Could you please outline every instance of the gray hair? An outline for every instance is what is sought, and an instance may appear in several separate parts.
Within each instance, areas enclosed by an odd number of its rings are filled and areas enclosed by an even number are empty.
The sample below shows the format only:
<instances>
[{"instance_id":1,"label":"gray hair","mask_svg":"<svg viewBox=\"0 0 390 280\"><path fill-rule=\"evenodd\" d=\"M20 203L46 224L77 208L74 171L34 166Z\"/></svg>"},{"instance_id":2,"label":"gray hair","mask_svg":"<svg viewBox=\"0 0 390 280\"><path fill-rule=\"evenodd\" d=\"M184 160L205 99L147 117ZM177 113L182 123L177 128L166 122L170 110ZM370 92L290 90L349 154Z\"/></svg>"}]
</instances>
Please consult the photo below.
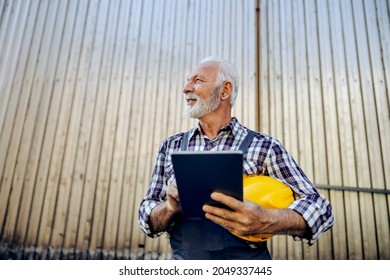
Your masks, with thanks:
<instances>
[{"instance_id":1,"label":"gray hair","mask_svg":"<svg viewBox=\"0 0 390 280\"><path fill-rule=\"evenodd\" d=\"M230 98L230 102L233 107L234 104L238 93L239 85L239 77L238 72L234 64L227 60L223 58L213 56L209 56L204 58L201 62L201 63L209 61L214 61L219 63L219 71L216 82L219 87L224 81L228 81L232 83L232 94Z\"/></svg>"}]
</instances>

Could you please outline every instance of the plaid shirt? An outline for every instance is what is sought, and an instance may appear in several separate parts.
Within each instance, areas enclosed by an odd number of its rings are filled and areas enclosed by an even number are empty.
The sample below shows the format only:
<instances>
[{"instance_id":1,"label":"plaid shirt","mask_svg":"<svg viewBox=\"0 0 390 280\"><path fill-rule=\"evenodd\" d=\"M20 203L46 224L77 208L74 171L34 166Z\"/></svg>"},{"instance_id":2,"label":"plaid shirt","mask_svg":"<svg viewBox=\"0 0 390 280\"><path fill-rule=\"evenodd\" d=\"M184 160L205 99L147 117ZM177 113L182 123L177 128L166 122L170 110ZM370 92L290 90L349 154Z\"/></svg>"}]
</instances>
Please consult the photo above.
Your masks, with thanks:
<instances>
[{"instance_id":1,"label":"plaid shirt","mask_svg":"<svg viewBox=\"0 0 390 280\"><path fill-rule=\"evenodd\" d=\"M332 212L332 208L328 200L317 191L298 165L278 140L262 133L257 133L248 149L247 153L244 157L244 174L262 174L273 177L286 184L293 190L295 196L295 200L289 207L300 214L304 218L311 230L312 234L310 240L295 237L296 240L303 240L311 244L325 231L333 225L334 219ZM155 165L152 176L146 195L142 201L139 210L139 224L142 230L150 237L156 237L163 233L151 232L149 224L150 215L154 207L166 200L166 194L165 187L175 180L171 158L171 152L180 150L183 134L183 132L165 139L159 148ZM232 150L237 150L247 133L247 128L241 125L234 116L230 123L222 129L214 140L210 141L207 137L203 135L199 126L195 127L190 130L188 150L201 151Z\"/></svg>"}]
</instances>

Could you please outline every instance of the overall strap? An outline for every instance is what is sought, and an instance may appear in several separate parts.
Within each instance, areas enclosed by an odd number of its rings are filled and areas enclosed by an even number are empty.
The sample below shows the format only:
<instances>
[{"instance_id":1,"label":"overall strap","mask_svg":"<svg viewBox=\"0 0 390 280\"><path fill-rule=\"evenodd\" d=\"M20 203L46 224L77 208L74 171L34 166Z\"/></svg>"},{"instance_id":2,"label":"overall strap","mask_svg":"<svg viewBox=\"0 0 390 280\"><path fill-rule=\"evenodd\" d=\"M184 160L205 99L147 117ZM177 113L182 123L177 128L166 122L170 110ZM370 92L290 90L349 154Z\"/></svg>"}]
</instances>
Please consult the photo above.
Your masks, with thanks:
<instances>
[{"instance_id":1,"label":"overall strap","mask_svg":"<svg viewBox=\"0 0 390 280\"><path fill-rule=\"evenodd\" d=\"M244 155L246 154L249 147L252 141L256 134L256 132L249 129L248 128L248 133L242 142L239 148L243 153Z\"/></svg>"},{"instance_id":2,"label":"overall strap","mask_svg":"<svg viewBox=\"0 0 390 280\"><path fill-rule=\"evenodd\" d=\"M181 146L181 151L186 151L188 147L189 141L189 131L188 131L184 133L183 136Z\"/></svg>"}]
</instances>

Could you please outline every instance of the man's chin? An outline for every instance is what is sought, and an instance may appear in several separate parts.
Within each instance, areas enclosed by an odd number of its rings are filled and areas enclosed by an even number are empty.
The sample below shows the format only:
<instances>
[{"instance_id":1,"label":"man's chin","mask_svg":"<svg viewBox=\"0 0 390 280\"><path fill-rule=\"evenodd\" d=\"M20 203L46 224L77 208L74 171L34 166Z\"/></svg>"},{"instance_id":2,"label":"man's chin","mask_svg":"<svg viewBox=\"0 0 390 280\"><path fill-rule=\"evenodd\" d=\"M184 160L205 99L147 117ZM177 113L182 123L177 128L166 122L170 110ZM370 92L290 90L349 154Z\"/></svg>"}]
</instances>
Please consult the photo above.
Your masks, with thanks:
<instances>
[{"instance_id":1,"label":"man's chin","mask_svg":"<svg viewBox=\"0 0 390 280\"><path fill-rule=\"evenodd\" d=\"M185 112L184 116L185 114L185 117L190 118L196 119L199 117L197 116L192 114L192 112Z\"/></svg>"},{"instance_id":2,"label":"man's chin","mask_svg":"<svg viewBox=\"0 0 390 280\"><path fill-rule=\"evenodd\" d=\"M189 112L187 113L186 111L185 116L189 118L198 119L204 115L194 114L191 112Z\"/></svg>"},{"instance_id":3,"label":"man's chin","mask_svg":"<svg viewBox=\"0 0 390 280\"><path fill-rule=\"evenodd\" d=\"M189 118L199 119L200 118L214 111L218 106L212 107L208 107L194 106L190 106L188 104L185 110L185 116Z\"/></svg>"},{"instance_id":4,"label":"man's chin","mask_svg":"<svg viewBox=\"0 0 390 280\"><path fill-rule=\"evenodd\" d=\"M197 115L195 111L194 113L194 107L190 105L187 105L186 110L185 108L185 113L184 115L189 118L197 118L197 116L195 115Z\"/></svg>"}]
</instances>

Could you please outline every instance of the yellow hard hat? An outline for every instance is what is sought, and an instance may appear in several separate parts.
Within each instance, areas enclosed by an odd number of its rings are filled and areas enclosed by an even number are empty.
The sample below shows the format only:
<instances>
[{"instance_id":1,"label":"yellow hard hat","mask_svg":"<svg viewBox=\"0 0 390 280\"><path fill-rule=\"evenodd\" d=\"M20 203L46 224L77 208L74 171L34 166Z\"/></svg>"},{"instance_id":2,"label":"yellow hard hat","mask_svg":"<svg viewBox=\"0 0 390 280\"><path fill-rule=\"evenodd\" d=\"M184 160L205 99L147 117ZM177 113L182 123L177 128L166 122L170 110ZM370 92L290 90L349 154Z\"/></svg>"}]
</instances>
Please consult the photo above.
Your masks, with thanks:
<instances>
[{"instance_id":1,"label":"yellow hard hat","mask_svg":"<svg viewBox=\"0 0 390 280\"><path fill-rule=\"evenodd\" d=\"M248 200L258 204L265 208L270 209L285 208L292 204L294 200L293 193L291 189L286 185L278 180L268 176L262 175L244 175L243 181L244 191L244 198ZM258 235L244 236L237 236L245 240L253 242L260 242L265 241L271 238L273 236L270 234L256 234Z\"/></svg>"}]
</instances>

